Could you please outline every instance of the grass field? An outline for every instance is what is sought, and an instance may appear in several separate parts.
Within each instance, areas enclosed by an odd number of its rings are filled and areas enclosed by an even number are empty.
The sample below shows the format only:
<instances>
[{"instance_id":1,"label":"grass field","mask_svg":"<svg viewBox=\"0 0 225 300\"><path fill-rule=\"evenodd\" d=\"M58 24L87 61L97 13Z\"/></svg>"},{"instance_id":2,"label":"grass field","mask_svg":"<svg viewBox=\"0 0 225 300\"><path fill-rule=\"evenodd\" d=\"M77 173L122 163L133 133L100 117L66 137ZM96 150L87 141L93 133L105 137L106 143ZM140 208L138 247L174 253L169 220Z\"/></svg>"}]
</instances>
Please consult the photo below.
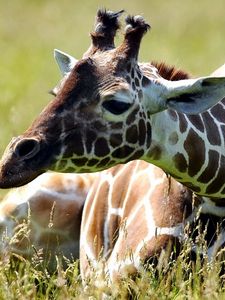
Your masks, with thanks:
<instances>
[{"instance_id":1,"label":"grass field","mask_svg":"<svg viewBox=\"0 0 225 300\"><path fill-rule=\"evenodd\" d=\"M34 118L49 101L52 97L47 93L61 77L59 73L53 58L53 49L58 48L79 58L89 45L90 41L88 34L92 29L95 13L98 8L104 7L114 10L126 9L127 13L144 15L152 27L151 33L144 38L141 48L140 60L144 61L157 60L162 60L189 71L195 76L208 74L225 62L225 0L185 0L156 1L150 0L128 1L104 0L100 1L74 0L12 0L8 1L0 0L0 88L1 92L0 103L0 154L4 149L11 137L19 134L25 130ZM74 298L87 299L93 293L92 299L99 299L98 290L90 283L90 289L83 291L80 280L77 276L78 272L77 265L70 265L66 271L59 270L59 272L50 276L45 269L36 267L28 262L21 262L20 266L14 266L9 257L5 257L0 263L0 299L70 299ZM157 279L153 270L143 274L136 282L128 281L118 288L121 292L128 289L135 289L140 299L225 299L223 292L224 287L218 279L217 265L211 265L206 262L202 268L198 265L194 267L185 265L185 258L171 264L171 269L165 273L161 272ZM192 273L185 272L188 268L195 268ZM118 44L121 40L121 36L116 39ZM203 277L202 281L198 278L200 273Z\"/></svg>"}]
</instances>

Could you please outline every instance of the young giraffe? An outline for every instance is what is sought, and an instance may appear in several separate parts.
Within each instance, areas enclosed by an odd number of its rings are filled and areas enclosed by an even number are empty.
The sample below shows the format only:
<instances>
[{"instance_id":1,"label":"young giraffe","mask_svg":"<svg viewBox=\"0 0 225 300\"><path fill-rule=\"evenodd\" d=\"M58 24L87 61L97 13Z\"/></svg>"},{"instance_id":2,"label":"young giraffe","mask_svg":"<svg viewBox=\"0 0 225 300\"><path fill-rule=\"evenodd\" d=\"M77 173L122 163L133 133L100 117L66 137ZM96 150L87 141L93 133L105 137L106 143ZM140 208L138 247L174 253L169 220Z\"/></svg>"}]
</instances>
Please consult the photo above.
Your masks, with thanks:
<instances>
[{"instance_id":1,"label":"young giraffe","mask_svg":"<svg viewBox=\"0 0 225 300\"><path fill-rule=\"evenodd\" d=\"M198 243L195 239L200 231L196 225L201 221L201 232L206 232L205 236L208 247L208 258L212 259L225 242L225 230L222 218L212 214L203 199L194 195L192 191L168 176L160 169L143 161L133 161L124 165L119 165L103 172L94 174L55 174L47 173L25 186L11 191L0 205L0 219L2 243L1 248L1 254L12 252L31 259L36 251L42 250L44 260L51 269L55 264L55 255L60 254L70 259L80 257L80 267L82 278L86 279L91 275L94 267L96 279L101 274L108 274L113 281L140 271L145 262L155 261L159 256L164 254L163 248L167 254L176 246L176 254L178 255L180 246L188 237L184 227L188 224L193 246L193 254L199 251ZM23 231L18 234L17 227ZM81 244L79 257L79 239ZM29 224L24 229L24 222ZM82 219L82 223L80 235L80 223ZM8 241L4 235L12 239ZM86 199L87 189L89 191ZM83 203L84 210L82 215ZM16 231L16 239L14 235Z\"/></svg>"},{"instance_id":2,"label":"young giraffe","mask_svg":"<svg viewBox=\"0 0 225 300\"><path fill-rule=\"evenodd\" d=\"M140 44L143 34L148 30L149 26L140 16L128 17L124 40L121 45L115 48L114 43L114 37L118 26L118 17L121 12L115 14L111 12L98 11L96 30L91 34L92 44L81 60L76 62L67 57L56 54L60 64L64 65L63 72L67 74L65 81L55 99L51 102L23 135L13 139L7 148L2 158L0 166L0 187L5 188L22 185L30 181L48 169L65 172L92 172L101 170L120 163L124 163L138 158L153 163L172 175L179 181L200 195L210 198L214 200L224 197L225 189L223 174L225 163L225 158L223 154L224 144L225 121L223 116L224 108L224 100L216 104L225 94L225 77L207 77L196 79L186 79L178 81L171 81L163 79L159 74L157 69L150 64L138 64L137 58ZM200 114L195 117L194 113ZM200 112L209 109L204 113ZM208 109L215 104L213 108Z\"/></svg>"},{"instance_id":3,"label":"young giraffe","mask_svg":"<svg viewBox=\"0 0 225 300\"><path fill-rule=\"evenodd\" d=\"M54 256L60 254L69 259L75 259L79 258L80 227L83 207L86 197L98 174L73 174L47 173L40 176L32 182L22 187L13 190L8 193L0 203L0 235L1 239L0 250L2 256L10 252L16 253L30 259L37 252L42 251L41 256L50 267L55 263Z\"/></svg>"},{"instance_id":4,"label":"young giraffe","mask_svg":"<svg viewBox=\"0 0 225 300\"><path fill-rule=\"evenodd\" d=\"M123 165L119 165L108 170L101 172L99 177L95 182L85 202L82 219L80 247L80 267L82 278L86 278L92 273L92 269L108 274L113 281L125 276L133 274L141 270L145 262L156 262L160 255L169 255L174 249L177 256L187 238L192 244L190 255L194 260L196 253L203 254L198 241L199 235L205 233L205 241L207 245L207 253L209 261L214 258L225 243L225 232L224 217L218 217L204 201L202 197L195 195L192 191L169 176L159 168L146 162L136 160ZM97 267L100 260L100 269Z\"/></svg>"}]
</instances>

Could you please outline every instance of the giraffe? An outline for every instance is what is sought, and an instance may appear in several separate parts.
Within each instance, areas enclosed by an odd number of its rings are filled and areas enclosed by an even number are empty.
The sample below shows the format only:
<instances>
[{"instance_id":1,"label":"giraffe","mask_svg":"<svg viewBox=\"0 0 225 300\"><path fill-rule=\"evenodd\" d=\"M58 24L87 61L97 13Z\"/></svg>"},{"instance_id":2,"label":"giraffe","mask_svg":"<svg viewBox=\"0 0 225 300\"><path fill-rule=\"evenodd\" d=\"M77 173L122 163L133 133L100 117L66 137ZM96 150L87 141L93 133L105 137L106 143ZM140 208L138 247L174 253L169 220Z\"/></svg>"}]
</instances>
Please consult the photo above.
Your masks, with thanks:
<instances>
[{"instance_id":1,"label":"giraffe","mask_svg":"<svg viewBox=\"0 0 225 300\"><path fill-rule=\"evenodd\" d=\"M55 255L62 255L70 260L79 258L80 223L81 222L83 206L87 195L94 181L98 174L74 174L44 173L32 182L22 187L9 191L0 203L0 234L1 238L0 249L1 257L10 253L15 253L28 259L32 259L35 254L39 254L39 258L45 262L48 268L52 269L56 263L55 259Z\"/></svg>"},{"instance_id":2,"label":"giraffe","mask_svg":"<svg viewBox=\"0 0 225 300\"><path fill-rule=\"evenodd\" d=\"M68 259L80 258L80 266L81 276L84 282L94 274L96 282L103 276L116 283L125 277L138 274L145 268L145 263L153 263L156 267L158 259L167 258L176 248L176 257L189 238L192 245L191 257L194 258L201 251L198 234L205 232L205 239L208 247L207 252L209 261L214 259L225 242L224 218L213 212L200 196L196 196L192 191L169 176L159 168L146 162L136 160L123 165L118 165L100 173L90 174L78 174L48 173L41 175L31 183L11 191L0 205L0 219L1 237L0 252L2 257L12 252L31 260L39 253L38 259L43 259L49 270L54 270L56 264L55 255L62 255ZM201 227L196 226L201 222Z\"/></svg>"},{"instance_id":3,"label":"giraffe","mask_svg":"<svg viewBox=\"0 0 225 300\"><path fill-rule=\"evenodd\" d=\"M7 238L12 239L16 228L23 220L32 224L26 246L24 242L24 235L20 234L23 242L17 240L8 247L2 243L0 249L1 253L9 251L31 258L34 253L34 249L43 251L45 260L49 261L50 256L60 253L67 258L80 258L80 268L83 280L91 275L92 267L97 271L100 257L105 261L105 267L99 271L108 273L113 280L136 273L144 266L143 262L154 260L170 248L176 245L176 252L180 248L187 237L184 230L186 225L191 225L193 230L196 223L200 221L202 226L201 232L206 231L206 240L208 247L208 258L212 259L223 246L225 238L223 222L223 217L214 210L200 197L168 176L159 168L141 161L133 161L125 165L120 165L101 173L83 174L76 174L48 173L41 175L30 184L10 191L0 206L0 221L2 242L7 231ZM169 79L175 79L181 75L174 69L167 66L165 70ZM221 77L225 72L224 66L212 73ZM54 212L52 222L53 227L49 229L50 215L54 204ZM56 96L63 81L53 89L52 93ZM200 233L195 230L191 232L193 240ZM192 252L198 250L198 244L194 243ZM159 70L165 69L165 65L159 65ZM79 254L79 238L81 242L80 257ZM46 234L51 235L51 239L46 239ZM84 203L84 213L81 219L82 209ZM79 233L82 219L81 236ZM59 215L63 218L58 223ZM57 50L60 54L69 56ZM27 213L29 206L31 213ZM72 226L76 219L76 226ZM98 212L104 212L101 216Z\"/></svg>"},{"instance_id":4,"label":"giraffe","mask_svg":"<svg viewBox=\"0 0 225 300\"><path fill-rule=\"evenodd\" d=\"M195 261L196 255L202 254L207 255L209 262L213 260L225 244L225 236L224 217L210 207L201 196L196 195L189 189L168 175L158 167L140 160L135 160L123 165L119 165L100 173L86 199L82 219L80 243L80 267L82 278L88 278L94 270L96 277L96 271L107 276L114 282L124 277L136 274L142 270L146 263L153 263L157 265L158 259L168 257L172 254L179 255L180 251L189 240L192 246L189 257ZM207 253L202 252L198 236L203 233L207 247Z\"/></svg>"},{"instance_id":5,"label":"giraffe","mask_svg":"<svg viewBox=\"0 0 225 300\"><path fill-rule=\"evenodd\" d=\"M115 165L137 159L141 159L154 164L158 166L198 194L217 202L219 198L223 198L225 191L225 184L223 178L225 159L223 154L225 129L223 116L225 88L225 77L212 76L193 79L188 79L184 72L179 72L180 76L185 79L173 81L167 80L160 75L157 68L148 63L138 63L138 52L143 35L147 32L150 27L141 16L127 17L124 39L120 46L114 47L114 37L119 26L118 19L122 11L116 13L100 10L97 14L97 19L95 29L91 34L92 44L80 61L56 52L56 60L60 61L59 66L66 77L56 97L52 100L24 134L12 139L5 151L0 164L0 188L6 188L22 185L32 180L39 175L49 169L62 172L93 172L103 170Z\"/></svg>"}]
</instances>

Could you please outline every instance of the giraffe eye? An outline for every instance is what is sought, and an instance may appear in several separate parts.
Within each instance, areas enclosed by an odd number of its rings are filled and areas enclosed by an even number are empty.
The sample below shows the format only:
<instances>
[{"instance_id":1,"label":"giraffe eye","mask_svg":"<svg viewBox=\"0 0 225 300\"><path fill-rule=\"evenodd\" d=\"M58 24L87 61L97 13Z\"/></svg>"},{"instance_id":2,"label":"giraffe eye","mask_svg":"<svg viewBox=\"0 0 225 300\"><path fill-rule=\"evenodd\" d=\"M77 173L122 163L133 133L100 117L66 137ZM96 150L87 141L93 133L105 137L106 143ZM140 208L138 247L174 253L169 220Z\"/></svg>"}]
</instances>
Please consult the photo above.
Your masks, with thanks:
<instances>
[{"instance_id":1,"label":"giraffe eye","mask_svg":"<svg viewBox=\"0 0 225 300\"><path fill-rule=\"evenodd\" d=\"M107 110L113 114L118 115L123 113L128 110L131 106L133 104L129 103L126 103L121 101L113 100L110 100L103 102L102 106Z\"/></svg>"}]
</instances>

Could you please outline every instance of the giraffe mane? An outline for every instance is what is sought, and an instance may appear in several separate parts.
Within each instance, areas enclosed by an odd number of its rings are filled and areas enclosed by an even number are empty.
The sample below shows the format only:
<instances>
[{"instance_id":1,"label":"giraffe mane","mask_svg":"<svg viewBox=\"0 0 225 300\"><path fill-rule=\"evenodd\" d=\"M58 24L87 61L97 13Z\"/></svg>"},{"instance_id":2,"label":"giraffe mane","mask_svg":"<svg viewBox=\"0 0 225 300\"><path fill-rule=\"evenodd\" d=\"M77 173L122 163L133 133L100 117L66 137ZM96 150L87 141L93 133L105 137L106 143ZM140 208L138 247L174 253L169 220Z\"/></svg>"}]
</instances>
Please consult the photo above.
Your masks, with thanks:
<instances>
[{"instance_id":1,"label":"giraffe mane","mask_svg":"<svg viewBox=\"0 0 225 300\"><path fill-rule=\"evenodd\" d=\"M167 65L166 63L162 62L156 62L154 61L150 63L155 67L156 67L160 76L167 80L174 81L182 80L184 79L188 79L192 76L186 72L173 66Z\"/></svg>"}]
</instances>

